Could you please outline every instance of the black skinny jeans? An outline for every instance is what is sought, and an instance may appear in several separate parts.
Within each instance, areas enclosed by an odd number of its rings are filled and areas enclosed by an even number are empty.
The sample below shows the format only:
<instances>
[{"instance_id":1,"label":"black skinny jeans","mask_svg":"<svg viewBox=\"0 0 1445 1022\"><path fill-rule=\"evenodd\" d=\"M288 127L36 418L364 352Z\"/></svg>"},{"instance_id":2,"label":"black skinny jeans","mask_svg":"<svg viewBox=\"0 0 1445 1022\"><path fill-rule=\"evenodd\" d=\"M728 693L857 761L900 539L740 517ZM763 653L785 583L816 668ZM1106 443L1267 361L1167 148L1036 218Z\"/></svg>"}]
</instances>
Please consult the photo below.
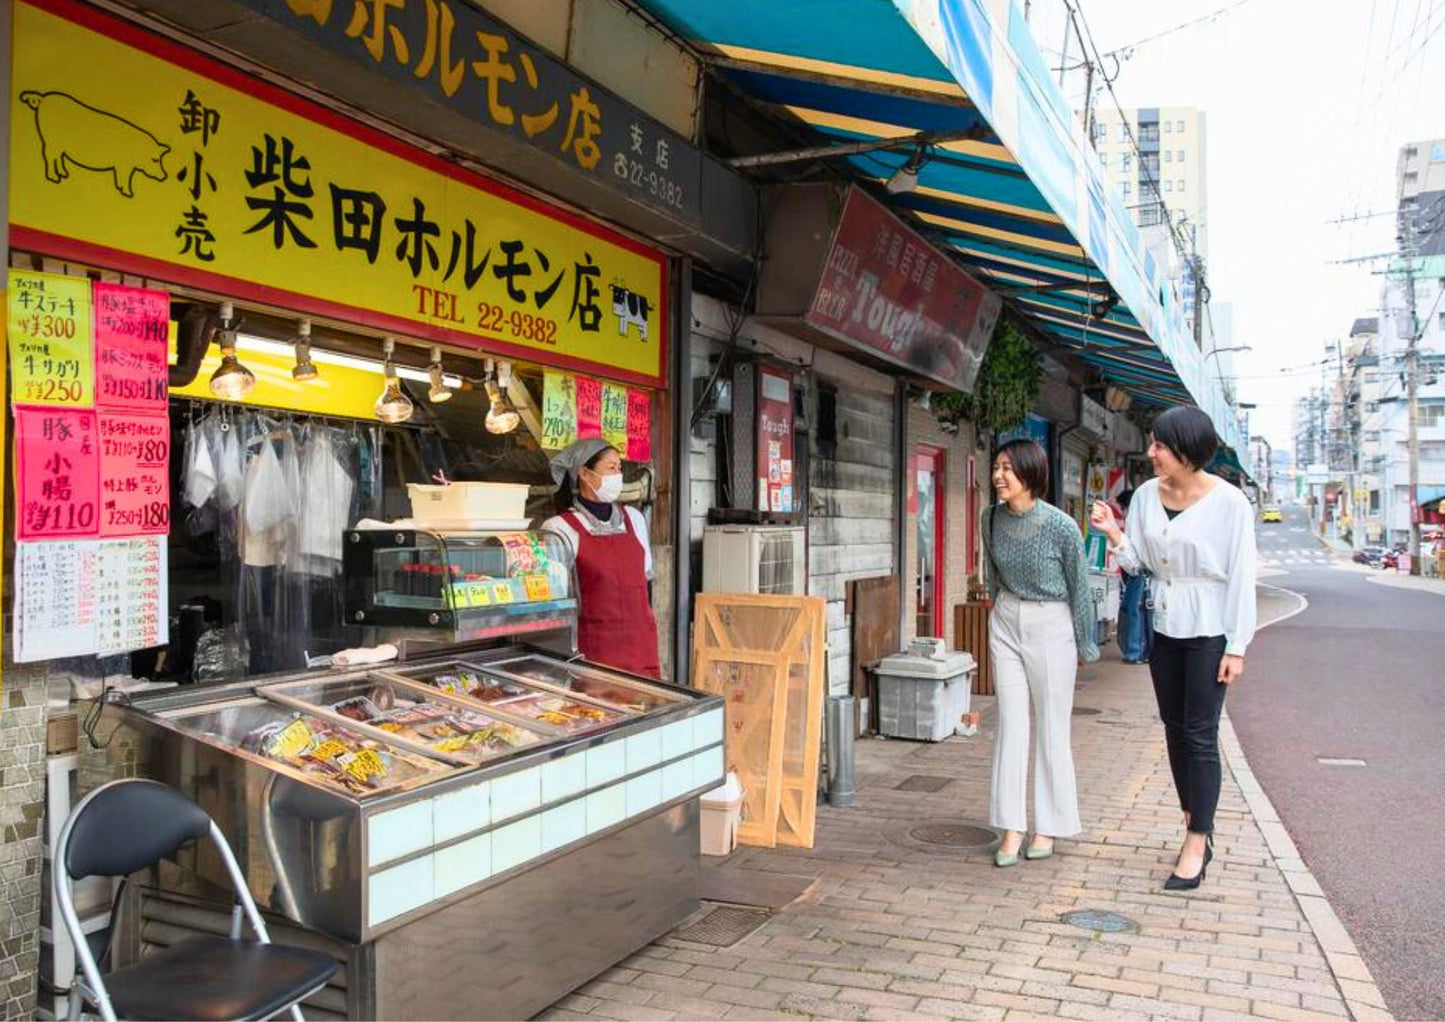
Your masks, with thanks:
<instances>
[{"instance_id":1,"label":"black skinny jeans","mask_svg":"<svg viewBox=\"0 0 1445 1022\"><path fill-rule=\"evenodd\" d=\"M1228 686L1218 681L1218 672L1227 642L1224 636L1179 639L1156 634L1149 664L1159 711L1165 727L1169 760L1182 809L1190 814L1189 832L1209 834L1213 832L1215 811L1221 788L1221 764L1218 739L1218 726Z\"/></svg>"}]
</instances>

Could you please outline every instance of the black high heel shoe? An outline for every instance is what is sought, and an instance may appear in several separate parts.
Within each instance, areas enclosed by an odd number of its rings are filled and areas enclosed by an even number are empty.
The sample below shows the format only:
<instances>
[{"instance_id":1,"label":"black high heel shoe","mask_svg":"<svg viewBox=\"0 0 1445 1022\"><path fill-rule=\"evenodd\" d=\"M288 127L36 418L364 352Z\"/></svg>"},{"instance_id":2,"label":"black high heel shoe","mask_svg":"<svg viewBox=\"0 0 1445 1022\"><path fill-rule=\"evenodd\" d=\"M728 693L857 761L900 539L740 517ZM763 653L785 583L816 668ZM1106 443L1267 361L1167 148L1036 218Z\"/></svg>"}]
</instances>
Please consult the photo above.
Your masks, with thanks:
<instances>
[{"instance_id":1,"label":"black high heel shoe","mask_svg":"<svg viewBox=\"0 0 1445 1022\"><path fill-rule=\"evenodd\" d=\"M1164 884L1164 889L1168 891L1184 891L1197 889L1205 878L1208 866L1213 857L1212 848L1212 834L1206 837L1206 847L1201 867L1197 875L1189 878L1181 877L1173 873L1167 878Z\"/></svg>"}]
</instances>

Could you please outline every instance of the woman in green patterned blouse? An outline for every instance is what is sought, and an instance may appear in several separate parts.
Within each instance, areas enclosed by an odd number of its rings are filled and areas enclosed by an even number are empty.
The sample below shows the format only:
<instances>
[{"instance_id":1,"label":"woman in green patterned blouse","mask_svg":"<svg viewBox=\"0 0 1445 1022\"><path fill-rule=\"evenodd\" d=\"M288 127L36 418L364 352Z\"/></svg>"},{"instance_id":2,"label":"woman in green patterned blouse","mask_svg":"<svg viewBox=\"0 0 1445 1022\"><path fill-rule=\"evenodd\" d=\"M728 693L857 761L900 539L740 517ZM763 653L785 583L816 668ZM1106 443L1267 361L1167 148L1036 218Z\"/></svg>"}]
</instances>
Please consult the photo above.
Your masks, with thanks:
<instances>
[{"instance_id":1,"label":"woman in green patterned blouse","mask_svg":"<svg viewBox=\"0 0 1445 1022\"><path fill-rule=\"evenodd\" d=\"M985 511L980 524L988 557L989 590L995 601L990 620L990 656L993 667L998 709L998 731L994 750L989 822L1005 831L994 861L1001 867L1016 864L1027 828L1027 793L1030 703L1037 719L1034 789L1034 836L1023 856L1029 860L1052 856L1054 840L1081 832L1070 738L1073 697L1078 660L1097 660L1094 610L1079 527L1067 514L1042 500L1048 486L1048 460L1045 450L1030 439L1004 443L995 456L991 478L999 502Z\"/></svg>"}]
</instances>

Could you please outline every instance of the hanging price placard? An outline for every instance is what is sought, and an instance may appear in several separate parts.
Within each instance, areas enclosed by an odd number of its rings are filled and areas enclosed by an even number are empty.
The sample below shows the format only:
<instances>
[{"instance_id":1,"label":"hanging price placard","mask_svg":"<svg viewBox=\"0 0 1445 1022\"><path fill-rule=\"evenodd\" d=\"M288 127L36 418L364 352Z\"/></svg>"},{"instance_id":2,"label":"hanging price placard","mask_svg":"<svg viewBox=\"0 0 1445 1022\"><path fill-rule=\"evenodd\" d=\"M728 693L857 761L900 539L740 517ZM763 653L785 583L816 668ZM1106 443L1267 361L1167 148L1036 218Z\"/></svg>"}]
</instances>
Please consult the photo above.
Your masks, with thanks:
<instances>
[{"instance_id":1,"label":"hanging price placard","mask_svg":"<svg viewBox=\"0 0 1445 1022\"><path fill-rule=\"evenodd\" d=\"M97 282L93 286L93 311L95 340L96 402L100 408L165 411L167 403L169 296L163 292Z\"/></svg>"},{"instance_id":2,"label":"hanging price placard","mask_svg":"<svg viewBox=\"0 0 1445 1022\"><path fill-rule=\"evenodd\" d=\"M608 383L602 386L602 414L601 428L603 440L625 455L627 443L627 414L628 408L627 389L619 385Z\"/></svg>"},{"instance_id":3,"label":"hanging price placard","mask_svg":"<svg viewBox=\"0 0 1445 1022\"><path fill-rule=\"evenodd\" d=\"M168 533L170 505L169 476L170 433L168 416L158 415L101 413L99 417L100 456L101 536L126 536Z\"/></svg>"},{"instance_id":4,"label":"hanging price placard","mask_svg":"<svg viewBox=\"0 0 1445 1022\"><path fill-rule=\"evenodd\" d=\"M543 398L543 433L541 445L544 449L559 450L569 446L577 437L576 391L575 377L569 374L545 370L544 375Z\"/></svg>"},{"instance_id":5,"label":"hanging price placard","mask_svg":"<svg viewBox=\"0 0 1445 1022\"><path fill-rule=\"evenodd\" d=\"M25 271L10 271L7 304L8 337L13 401L17 404L81 407L94 406L94 373L91 318L91 283L87 278Z\"/></svg>"},{"instance_id":6,"label":"hanging price placard","mask_svg":"<svg viewBox=\"0 0 1445 1022\"><path fill-rule=\"evenodd\" d=\"M578 439L600 437L602 433L602 417L603 409L602 386L598 380L585 377L576 377L575 382L577 435Z\"/></svg>"},{"instance_id":7,"label":"hanging price placard","mask_svg":"<svg viewBox=\"0 0 1445 1022\"><path fill-rule=\"evenodd\" d=\"M64 408L16 408L17 513L16 534L18 540L29 540L92 537L99 535L99 452L95 411Z\"/></svg>"},{"instance_id":8,"label":"hanging price placard","mask_svg":"<svg viewBox=\"0 0 1445 1022\"><path fill-rule=\"evenodd\" d=\"M630 461L645 462L651 460L651 395L646 391L633 389L628 391L626 441L625 457Z\"/></svg>"}]
</instances>

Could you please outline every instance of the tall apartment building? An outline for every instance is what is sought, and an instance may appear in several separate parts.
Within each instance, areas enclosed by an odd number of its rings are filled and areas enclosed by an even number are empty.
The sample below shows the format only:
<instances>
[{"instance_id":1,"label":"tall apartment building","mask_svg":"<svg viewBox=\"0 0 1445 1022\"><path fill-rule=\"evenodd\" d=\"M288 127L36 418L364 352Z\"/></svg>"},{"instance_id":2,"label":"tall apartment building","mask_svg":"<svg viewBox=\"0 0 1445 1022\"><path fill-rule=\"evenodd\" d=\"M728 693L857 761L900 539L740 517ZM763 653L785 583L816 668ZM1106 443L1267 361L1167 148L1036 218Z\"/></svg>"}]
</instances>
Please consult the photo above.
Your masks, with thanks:
<instances>
[{"instance_id":1,"label":"tall apartment building","mask_svg":"<svg viewBox=\"0 0 1445 1022\"><path fill-rule=\"evenodd\" d=\"M1175 281L1190 325L1193 319L1194 274L1174 238L1181 238L1208 265L1206 146L1206 113L1194 107L1156 107L1119 110L1106 106L1095 110L1092 122L1093 144L1107 176L1134 217L1149 251L1168 279Z\"/></svg>"},{"instance_id":2,"label":"tall apartment building","mask_svg":"<svg viewBox=\"0 0 1445 1022\"><path fill-rule=\"evenodd\" d=\"M1379 348L1380 393L1377 417L1365 416L1365 433L1378 432L1382 519L1387 543L1403 543L1408 539L1411 517L1409 492L1408 419L1404 357L1414 333L1420 354L1419 419L1419 499L1422 503L1445 492L1445 355L1445 262L1445 142L1444 138L1408 143L1400 149L1397 161L1398 226L1402 253L1382 285ZM1439 524L1439 515L1425 514L1426 525Z\"/></svg>"}]
</instances>

